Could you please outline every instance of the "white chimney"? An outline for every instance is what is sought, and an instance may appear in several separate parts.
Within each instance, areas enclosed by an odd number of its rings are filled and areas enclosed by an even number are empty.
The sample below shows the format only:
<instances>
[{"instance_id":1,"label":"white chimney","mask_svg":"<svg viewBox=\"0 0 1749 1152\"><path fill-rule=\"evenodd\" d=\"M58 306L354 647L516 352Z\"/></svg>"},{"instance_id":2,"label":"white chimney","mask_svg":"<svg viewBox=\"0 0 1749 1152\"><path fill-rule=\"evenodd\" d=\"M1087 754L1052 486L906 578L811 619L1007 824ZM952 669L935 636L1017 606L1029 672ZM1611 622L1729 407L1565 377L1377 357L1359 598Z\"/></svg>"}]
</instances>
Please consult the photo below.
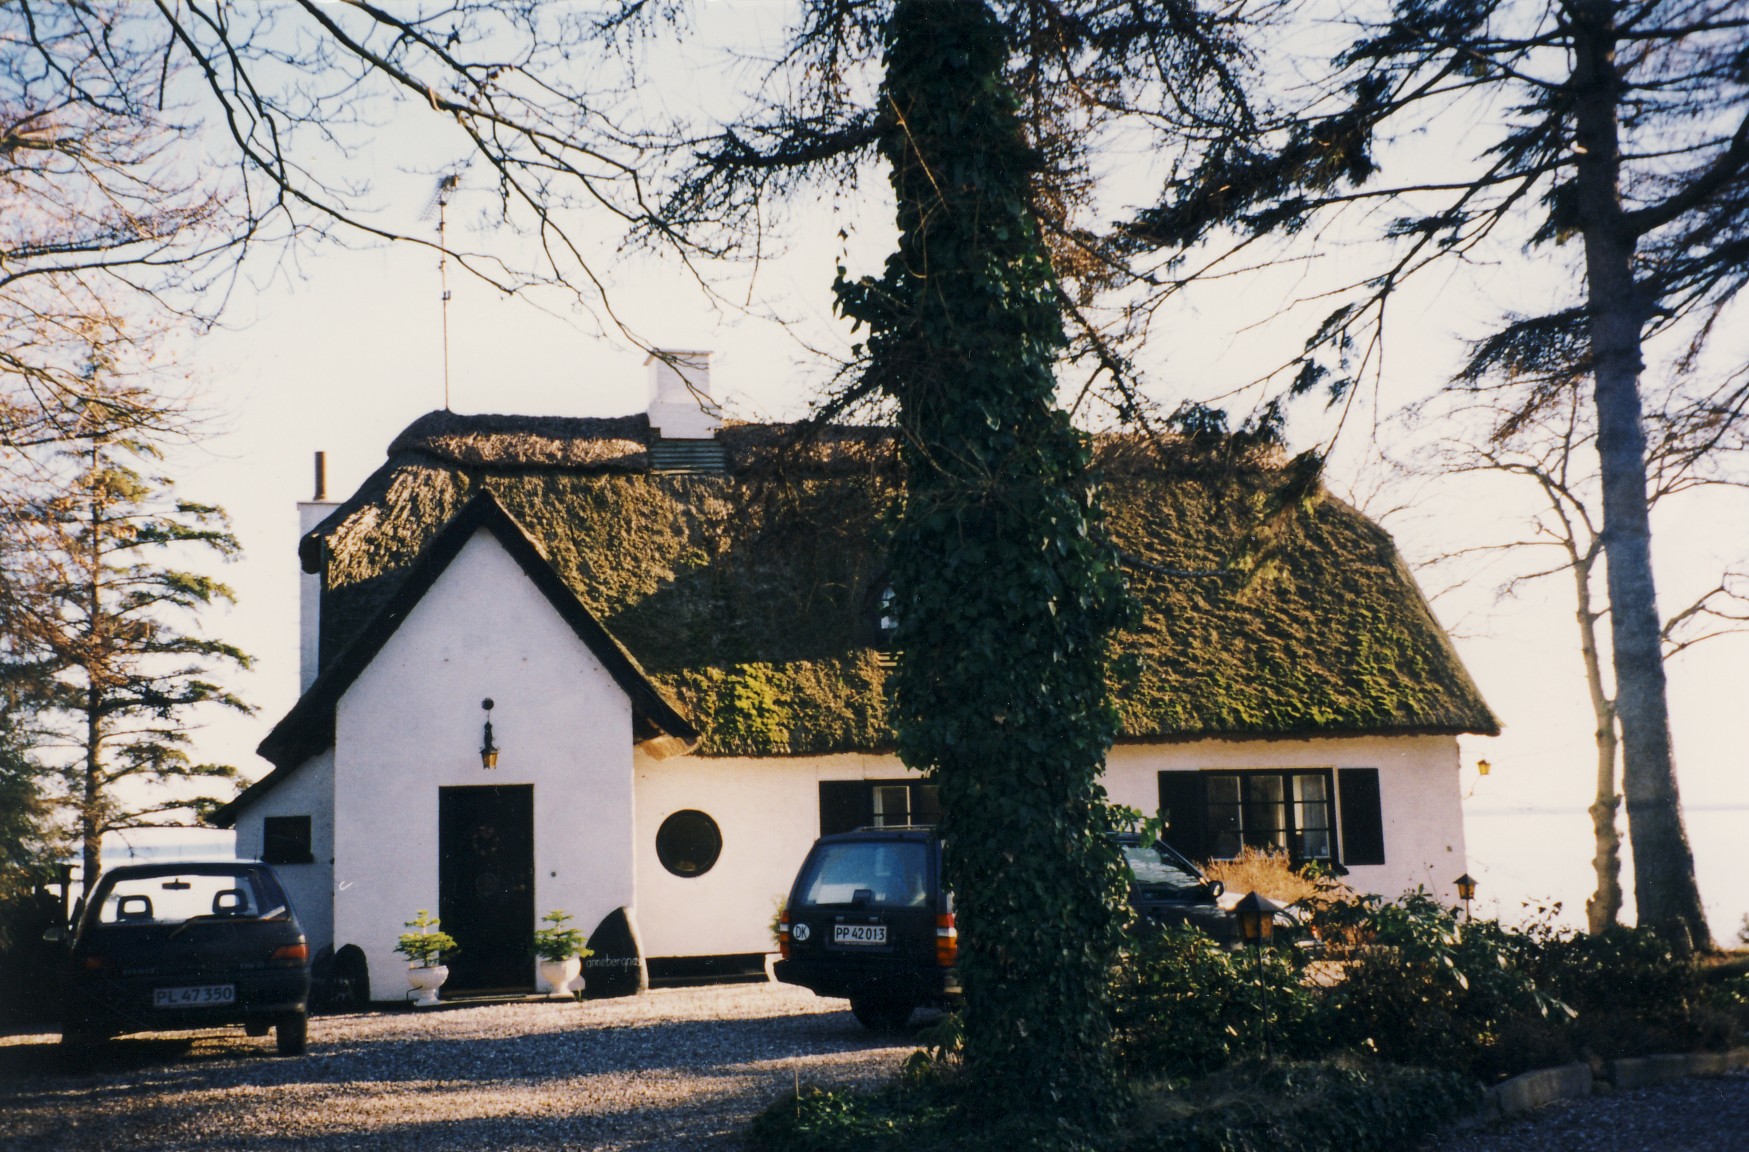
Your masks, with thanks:
<instances>
[{"instance_id":1,"label":"white chimney","mask_svg":"<svg viewBox=\"0 0 1749 1152\"><path fill-rule=\"evenodd\" d=\"M300 572L300 669L299 688L300 694L307 689L316 677L319 659L319 615L321 586L324 575L320 571L314 574ZM315 481L313 499L298 503L300 541L334 510L338 503L329 499L327 491L325 453L318 451L315 455Z\"/></svg>"},{"instance_id":2,"label":"white chimney","mask_svg":"<svg viewBox=\"0 0 1749 1152\"><path fill-rule=\"evenodd\" d=\"M694 350L658 350L648 357L653 394L648 413L652 428L665 439L709 439L722 425L721 412L712 399L710 377L710 352Z\"/></svg>"}]
</instances>

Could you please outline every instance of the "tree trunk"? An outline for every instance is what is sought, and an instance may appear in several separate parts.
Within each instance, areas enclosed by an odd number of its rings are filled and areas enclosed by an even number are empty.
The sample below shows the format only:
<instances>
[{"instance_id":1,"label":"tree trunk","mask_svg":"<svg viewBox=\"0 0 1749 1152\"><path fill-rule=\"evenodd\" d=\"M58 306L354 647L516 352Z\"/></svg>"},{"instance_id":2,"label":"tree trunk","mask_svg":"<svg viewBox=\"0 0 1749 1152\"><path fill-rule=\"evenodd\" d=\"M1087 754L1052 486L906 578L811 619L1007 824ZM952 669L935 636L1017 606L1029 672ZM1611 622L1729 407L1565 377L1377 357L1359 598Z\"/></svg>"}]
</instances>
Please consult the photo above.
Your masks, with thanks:
<instances>
[{"instance_id":1,"label":"tree trunk","mask_svg":"<svg viewBox=\"0 0 1749 1152\"><path fill-rule=\"evenodd\" d=\"M1571 569L1575 578L1577 611L1582 657L1596 726L1594 734L1597 753L1596 795L1589 811L1593 825L1595 848L1593 862L1597 888L1586 904L1588 931L1598 935L1619 922L1623 899L1620 881L1620 838L1616 822L1621 799L1616 782L1618 744L1614 704L1605 691L1596 634L1597 613L1592 610L1591 579L1598 552L1580 558L1575 550Z\"/></svg>"},{"instance_id":2,"label":"tree trunk","mask_svg":"<svg viewBox=\"0 0 1749 1152\"><path fill-rule=\"evenodd\" d=\"M93 436L89 449L90 486L88 530L90 534L85 608L87 633L83 665L86 681L83 798L80 823L83 857L82 894L88 897L101 872L102 797L102 691L96 652L102 648L105 635L102 595L104 522L102 490L95 480L102 466L102 438Z\"/></svg>"},{"instance_id":3,"label":"tree trunk","mask_svg":"<svg viewBox=\"0 0 1749 1152\"><path fill-rule=\"evenodd\" d=\"M102 869L101 837L102 833L101 808L102 799L101 778L101 730L98 689L94 686L88 690L87 701L85 754L83 765L83 801L80 811L80 834L82 846L82 895L88 896Z\"/></svg>"},{"instance_id":4,"label":"tree trunk","mask_svg":"<svg viewBox=\"0 0 1749 1152\"><path fill-rule=\"evenodd\" d=\"M1615 64L1614 0L1583 0L1573 6L1575 55L1571 89L1575 97L1578 203L1585 248L1590 332L1603 494L1603 527L1629 835L1635 863L1637 919L1674 943L1711 947L1681 814L1670 732L1650 542L1644 434L1638 379L1642 369L1641 334L1648 312L1632 271L1636 238L1629 231L1621 205L1618 106L1625 94Z\"/></svg>"}]
</instances>

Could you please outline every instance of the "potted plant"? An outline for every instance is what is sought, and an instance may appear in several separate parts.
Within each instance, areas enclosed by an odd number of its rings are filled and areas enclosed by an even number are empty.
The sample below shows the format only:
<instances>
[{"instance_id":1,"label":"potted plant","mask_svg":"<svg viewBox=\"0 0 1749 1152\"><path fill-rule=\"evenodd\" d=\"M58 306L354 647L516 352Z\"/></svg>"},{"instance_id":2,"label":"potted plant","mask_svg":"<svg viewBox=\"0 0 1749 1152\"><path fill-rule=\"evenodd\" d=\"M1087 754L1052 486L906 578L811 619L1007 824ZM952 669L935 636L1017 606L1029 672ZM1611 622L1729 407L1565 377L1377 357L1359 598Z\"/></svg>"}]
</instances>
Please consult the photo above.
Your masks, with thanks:
<instances>
[{"instance_id":1,"label":"potted plant","mask_svg":"<svg viewBox=\"0 0 1749 1152\"><path fill-rule=\"evenodd\" d=\"M570 995L570 985L579 975L582 959L593 952L584 946L586 938L583 932L567 925L573 919L569 913L555 909L545 915L541 920L546 927L538 928L534 934L534 951L538 960L538 971L541 980L552 995Z\"/></svg>"},{"instance_id":2,"label":"potted plant","mask_svg":"<svg viewBox=\"0 0 1749 1152\"><path fill-rule=\"evenodd\" d=\"M411 987L420 993L413 1001L415 1007L432 1007L438 1004L437 991L447 979L450 970L442 962L446 955L459 950L454 938L440 930L440 920L431 917L427 910L421 908L413 921L405 922L404 926L414 930L400 936L395 950L409 960L408 978Z\"/></svg>"}]
</instances>

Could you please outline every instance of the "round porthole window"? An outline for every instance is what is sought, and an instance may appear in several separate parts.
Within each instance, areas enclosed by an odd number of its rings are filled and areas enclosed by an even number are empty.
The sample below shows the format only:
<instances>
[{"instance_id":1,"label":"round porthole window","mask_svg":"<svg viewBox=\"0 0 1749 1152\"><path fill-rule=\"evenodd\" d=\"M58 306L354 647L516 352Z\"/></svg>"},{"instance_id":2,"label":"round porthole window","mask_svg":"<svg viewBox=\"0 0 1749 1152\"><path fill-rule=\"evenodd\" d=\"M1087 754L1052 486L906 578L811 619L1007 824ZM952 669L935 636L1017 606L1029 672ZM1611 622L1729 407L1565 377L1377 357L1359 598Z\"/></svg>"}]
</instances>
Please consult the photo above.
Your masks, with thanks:
<instances>
[{"instance_id":1,"label":"round porthole window","mask_svg":"<svg viewBox=\"0 0 1749 1152\"><path fill-rule=\"evenodd\" d=\"M684 878L696 877L709 871L717 861L722 848L722 837L716 822L705 813L694 810L684 810L672 814L663 821L657 833L656 846L660 861L669 872Z\"/></svg>"}]
</instances>

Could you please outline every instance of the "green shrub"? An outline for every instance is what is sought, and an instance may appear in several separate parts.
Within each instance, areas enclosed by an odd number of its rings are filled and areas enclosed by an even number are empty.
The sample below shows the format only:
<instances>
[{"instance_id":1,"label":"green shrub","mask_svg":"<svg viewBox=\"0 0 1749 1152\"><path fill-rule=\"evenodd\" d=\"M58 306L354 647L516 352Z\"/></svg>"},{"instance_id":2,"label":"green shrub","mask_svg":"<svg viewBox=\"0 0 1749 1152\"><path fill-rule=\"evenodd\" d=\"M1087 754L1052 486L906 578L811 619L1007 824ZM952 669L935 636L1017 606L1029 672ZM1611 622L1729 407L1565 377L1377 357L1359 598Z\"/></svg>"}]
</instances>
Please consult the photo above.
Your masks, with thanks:
<instances>
[{"instance_id":1,"label":"green shrub","mask_svg":"<svg viewBox=\"0 0 1749 1152\"><path fill-rule=\"evenodd\" d=\"M1318 912L1316 923L1346 975L1330 989L1327 1006L1335 1043L1398 1063L1463 1072L1486 1081L1573 1058L1565 1030L1572 1011L1536 981L1537 942L1491 921L1457 922L1456 915L1421 891L1390 901L1365 896Z\"/></svg>"},{"instance_id":2,"label":"green shrub","mask_svg":"<svg viewBox=\"0 0 1749 1152\"><path fill-rule=\"evenodd\" d=\"M1345 1152L1389 1152L1413 1146L1422 1137L1473 1111L1481 1101L1480 1087L1466 1077L1447 1072L1405 1068L1373 1062L1329 1061L1314 1063L1243 1063L1218 1075L1186 1085L1159 1085L1141 1092L1137 1118L1126 1145L1129 1152L1320 1152L1337 1148Z\"/></svg>"},{"instance_id":3,"label":"green shrub","mask_svg":"<svg viewBox=\"0 0 1749 1152\"><path fill-rule=\"evenodd\" d=\"M1130 1076L1196 1077L1262 1051L1266 1003L1270 1040L1277 1053L1314 1054L1327 1049L1329 1028L1319 990L1302 982L1301 954L1291 946L1264 950L1261 977L1255 952L1232 952L1195 927L1141 924L1134 929L1114 979L1113 1024L1121 1064Z\"/></svg>"},{"instance_id":4,"label":"green shrub","mask_svg":"<svg viewBox=\"0 0 1749 1152\"><path fill-rule=\"evenodd\" d=\"M755 1118L747 1133L747 1146L757 1152L1118 1152L1120 1136L1114 1131L1095 1139L1067 1125L1053 1127L1037 1113L1014 1113L999 1118L969 1107L978 1091L975 1082L956 1074L917 1076L914 1069L877 1091L807 1089L776 1102Z\"/></svg>"},{"instance_id":5,"label":"green shrub","mask_svg":"<svg viewBox=\"0 0 1749 1152\"><path fill-rule=\"evenodd\" d=\"M1610 1058L1729 1045L1737 1029L1733 1019L1703 996L1703 976L1693 959L1679 954L1649 929L1616 927L1596 936L1535 926L1527 932L1537 980L1576 1012L1571 1025L1573 1043L1584 1052Z\"/></svg>"},{"instance_id":6,"label":"green shrub","mask_svg":"<svg viewBox=\"0 0 1749 1152\"><path fill-rule=\"evenodd\" d=\"M970 1124L956 1102L976 1086L962 1077L928 1078L904 1077L877 1091L807 1089L776 1102L756 1117L748 1132L748 1146L758 1152L1212 1152L1365 1152L1400 1149L1475 1109L1481 1099L1479 1085L1455 1074L1348 1059L1315 1063L1244 1061L1214 1076L1197 1081L1155 1080L1138 1090L1139 1105L1126 1129L1093 1138L1065 1129L1053 1130L1030 1117Z\"/></svg>"}]
</instances>

